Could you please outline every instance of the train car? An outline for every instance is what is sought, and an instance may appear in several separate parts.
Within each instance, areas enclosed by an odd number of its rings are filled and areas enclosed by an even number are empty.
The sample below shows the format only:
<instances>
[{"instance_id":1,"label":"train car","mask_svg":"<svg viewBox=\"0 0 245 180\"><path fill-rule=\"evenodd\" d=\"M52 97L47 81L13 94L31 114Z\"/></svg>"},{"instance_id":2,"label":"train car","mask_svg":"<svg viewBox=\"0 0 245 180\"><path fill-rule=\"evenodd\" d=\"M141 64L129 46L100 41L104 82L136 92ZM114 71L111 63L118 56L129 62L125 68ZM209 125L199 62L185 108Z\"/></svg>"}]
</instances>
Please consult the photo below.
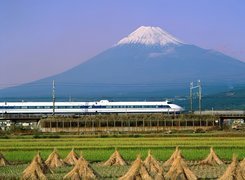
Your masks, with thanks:
<instances>
[{"instance_id":1,"label":"train car","mask_svg":"<svg viewBox=\"0 0 245 180\"><path fill-rule=\"evenodd\" d=\"M99 100L101 101L89 102L55 102L55 104L53 107L53 102L0 102L0 113L5 114L52 114L54 110L55 114L85 114L108 113L181 113L183 110L183 108L179 106L168 101L149 102L145 101L119 102L113 102L106 100Z\"/></svg>"}]
</instances>

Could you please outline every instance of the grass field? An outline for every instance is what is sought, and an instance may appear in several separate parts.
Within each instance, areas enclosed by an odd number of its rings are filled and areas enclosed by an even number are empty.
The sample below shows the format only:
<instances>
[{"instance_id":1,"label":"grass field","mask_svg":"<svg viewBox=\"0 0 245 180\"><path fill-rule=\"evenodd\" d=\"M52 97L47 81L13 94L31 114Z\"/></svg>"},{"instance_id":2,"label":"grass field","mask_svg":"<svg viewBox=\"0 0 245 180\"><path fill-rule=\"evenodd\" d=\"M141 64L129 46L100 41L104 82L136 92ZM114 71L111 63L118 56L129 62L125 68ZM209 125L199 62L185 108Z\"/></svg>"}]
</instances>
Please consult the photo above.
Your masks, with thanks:
<instances>
[{"instance_id":1,"label":"grass field","mask_svg":"<svg viewBox=\"0 0 245 180\"><path fill-rule=\"evenodd\" d=\"M160 160L166 160L172 153L176 146L179 146L187 160L198 160L203 158L208 154L210 146L213 146L222 159L229 160L234 152L241 160L245 155L245 137L143 137L138 138L72 138L42 139L25 138L21 139L0 139L0 150L6 157L8 159L12 161L18 161L29 162L37 151L41 152L43 157L46 158L52 152L53 148L57 148L61 156L65 157L72 148L75 148L78 153L81 151L87 160L92 161L102 161L107 159L114 150L116 148L118 148L124 157L129 160L135 159L136 155L140 154L145 157L149 149L153 152L156 158Z\"/></svg>"},{"instance_id":2,"label":"grass field","mask_svg":"<svg viewBox=\"0 0 245 180\"><path fill-rule=\"evenodd\" d=\"M143 160L146 156L149 149L150 149L155 158L162 162L168 159L173 152L176 146L179 146L186 160L193 161L197 161L203 159L208 155L211 145L222 160L230 161L233 153L235 153L239 159L245 158L245 137L242 136L238 137L218 137L194 135L184 137L139 137L135 138L131 137L109 138L91 138L71 137L49 138L42 138L36 139L31 137L0 139L0 150L4 155L13 165L5 167L0 167L0 176L12 178L14 177L18 178L27 165L33 158L37 151L40 151L43 158L46 159L55 147L63 159L64 159L73 147L77 153L83 152L82 153L86 160L90 161L98 172L104 173L104 177L116 177L112 174L117 171L117 174L124 174L129 166L123 167L114 167L114 169L106 169L107 167L98 166L97 163L107 160L114 151L115 148L118 148L123 157L128 161L132 161L136 158L137 154L141 154ZM72 167L64 167L56 170L54 175L49 175L49 179L61 179ZM221 175L227 166L223 166L221 170L217 170L216 177L217 176ZM193 166L192 169L198 173L198 167ZM216 171L211 169L210 171Z\"/></svg>"}]
</instances>

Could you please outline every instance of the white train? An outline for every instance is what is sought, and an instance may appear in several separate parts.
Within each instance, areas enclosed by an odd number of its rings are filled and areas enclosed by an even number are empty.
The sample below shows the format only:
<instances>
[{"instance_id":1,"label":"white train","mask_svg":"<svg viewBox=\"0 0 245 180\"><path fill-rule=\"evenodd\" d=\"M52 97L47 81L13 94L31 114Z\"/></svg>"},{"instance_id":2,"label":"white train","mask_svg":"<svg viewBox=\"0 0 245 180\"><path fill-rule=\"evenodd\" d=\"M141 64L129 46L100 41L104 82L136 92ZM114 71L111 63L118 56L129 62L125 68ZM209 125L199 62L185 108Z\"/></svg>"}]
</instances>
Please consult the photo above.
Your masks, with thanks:
<instances>
[{"instance_id":1,"label":"white train","mask_svg":"<svg viewBox=\"0 0 245 180\"><path fill-rule=\"evenodd\" d=\"M107 100L102 100L97 102L55 102L55 106L53 106L53 102L0 102L0 113L3 114L52 114L54 109L56 114L86 114L107 113L181 113L183 110L183 108L179 106L168 101L148 102L144 101L138 102L137 101L133 102L111 102Z\"/></svg>"}]
</instances>

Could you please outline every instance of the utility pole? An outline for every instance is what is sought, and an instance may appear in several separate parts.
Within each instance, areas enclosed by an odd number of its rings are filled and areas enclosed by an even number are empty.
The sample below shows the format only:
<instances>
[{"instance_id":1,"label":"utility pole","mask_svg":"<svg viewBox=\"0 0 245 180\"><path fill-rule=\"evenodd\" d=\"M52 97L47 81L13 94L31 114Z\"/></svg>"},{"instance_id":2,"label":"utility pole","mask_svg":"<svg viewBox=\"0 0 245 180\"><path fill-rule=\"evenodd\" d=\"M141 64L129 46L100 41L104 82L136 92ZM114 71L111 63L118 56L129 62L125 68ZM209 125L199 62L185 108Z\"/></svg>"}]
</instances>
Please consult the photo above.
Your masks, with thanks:
<instances>
[{"instance_id":1,"label":"utility pole","mask_svg":"<svg viewBox=\"0 0 245 180\"><path fill-rule=\"evenodd\" d=\"M198 94L197 92L199 103L198 101L199 107L199 112L201 115L201 111L202 105L201 107L202 99L202 94L201 81L199 80L198 79L197 84L195 87L192 81L190 84L190 111L193 112L193 89L199 88L198 89Z\"/></svg>"},{"instance_id":2,"label":"utility pole","mask_svg":"<svg viewBox=\"0 0 245 180\"><path fill-rule=\"evenodd\" d=\"M193 82L191 82L190 85L190 111L192 114L193 108L193 97L191 96L193 96L192 92L193 86Z\"/></svg>"},{"instance_id":3,"label":"utility pole","mask_svg":"<svg viewBox=\"0 0 245 180\"><path fill-rule=\"evenodd\" d=\"M199 113L201 114L202 107L201 102L202 104L201 100L202 102L202 95L201 82L202 81L198 80L198 84L199 94L198 92L199 100Z\"/></svg>"},{"instance_id":4,"label":"utility pole","mask_svg":"<svg viewBox=\"0 0 245 180\"><path fill-rule=\"evenodd\" d=\"M52 92L53 106L53 110L52 114L54 117L55 113L55 82L53 79L53 85Z\"/></svg>"}]
</instances>

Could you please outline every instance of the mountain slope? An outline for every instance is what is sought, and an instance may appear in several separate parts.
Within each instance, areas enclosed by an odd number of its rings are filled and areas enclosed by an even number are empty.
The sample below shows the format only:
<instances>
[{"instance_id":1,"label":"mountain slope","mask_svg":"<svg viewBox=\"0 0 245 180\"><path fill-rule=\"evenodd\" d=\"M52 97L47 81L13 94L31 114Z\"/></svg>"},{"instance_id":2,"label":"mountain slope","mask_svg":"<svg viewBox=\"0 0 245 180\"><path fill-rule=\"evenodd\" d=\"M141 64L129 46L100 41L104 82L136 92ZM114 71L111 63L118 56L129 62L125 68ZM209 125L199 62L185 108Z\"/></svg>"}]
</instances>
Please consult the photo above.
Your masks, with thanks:
<instances>
[{"instance_id":1,"label":"mountain slope","mask_svg":"<svg viewBox=\"0 0 245 180\"><path fill-rule=\"evenodd\" d=\"M145 27L141 27L120 41L113 47L85 62L63 73L28 84L3 90L0 91L2 97L24 96L50 96L51 92L51 82L55 79L57 86L57 94L61 96L90 96L94 97L109 96L113 97L126 96L130 96L135 97L141 93L141 96L167 96L180 95L188 93L189 83L200 79L204 85L205 92L212 91L224 91L230 87L245 83L245 63L218 52L203 49L193 45L186 44L159 28Z\"/></svg>"}]
</instances>

